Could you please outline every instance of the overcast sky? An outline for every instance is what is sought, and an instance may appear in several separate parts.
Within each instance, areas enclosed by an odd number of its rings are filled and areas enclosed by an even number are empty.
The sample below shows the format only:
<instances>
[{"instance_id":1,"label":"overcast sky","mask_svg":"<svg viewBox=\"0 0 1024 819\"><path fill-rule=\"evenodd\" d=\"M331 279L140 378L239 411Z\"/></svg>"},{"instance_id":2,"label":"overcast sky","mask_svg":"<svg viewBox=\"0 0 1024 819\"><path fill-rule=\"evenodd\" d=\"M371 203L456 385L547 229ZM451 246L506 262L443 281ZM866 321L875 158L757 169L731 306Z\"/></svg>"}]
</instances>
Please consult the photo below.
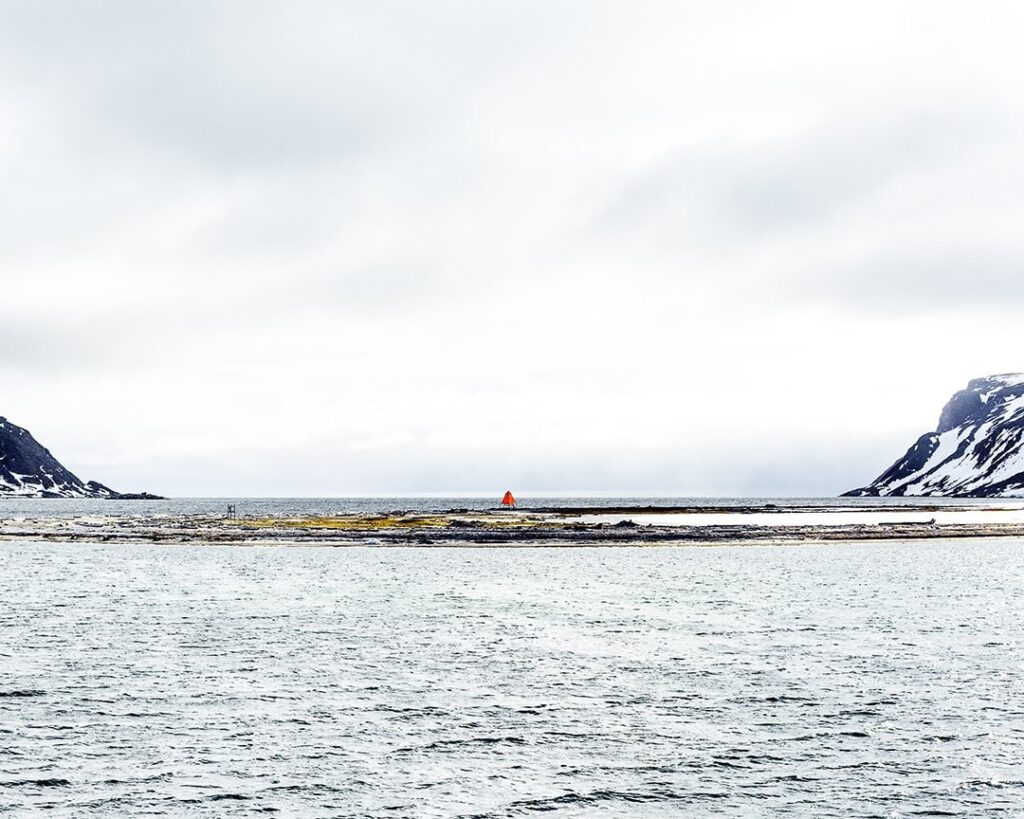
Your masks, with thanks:
<instances>
[{"instance_id":1,"label":"overcast sky","mask_svg":"<svg viewBox=\"0 0 1024 819\"><path fill-rule=\"evenodd\" d=\"M0 2L0 413L29 429L78 475L116 487L178 495L309 495L504 491L699 494L833 494L868 482L934 424L947 397L974 376L1024 369L1019 319L1024 308L1024 5L1010 2L525 2L187 2Z\"/></svg>"}]
</instances>

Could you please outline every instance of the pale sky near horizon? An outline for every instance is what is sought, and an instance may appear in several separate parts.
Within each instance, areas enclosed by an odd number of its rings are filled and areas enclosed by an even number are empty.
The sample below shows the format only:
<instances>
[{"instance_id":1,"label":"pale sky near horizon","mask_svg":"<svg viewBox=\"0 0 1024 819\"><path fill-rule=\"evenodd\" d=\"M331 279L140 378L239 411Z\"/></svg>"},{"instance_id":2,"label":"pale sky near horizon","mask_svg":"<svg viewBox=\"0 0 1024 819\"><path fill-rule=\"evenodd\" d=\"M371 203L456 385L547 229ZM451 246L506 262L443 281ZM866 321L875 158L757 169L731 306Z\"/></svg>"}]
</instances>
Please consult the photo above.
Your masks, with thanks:
<instances>
[{"instance_id":1,"label":"pale sky near horizon","mask_svg":"<svg viewBox=\"0 0 1024 819\"><path fill-rule=\"evenodd\" d=\"M972 377L1024 369L1016 321L1023 305L1024 6L1013 3L471 2L0 2L0 342L1 414L29 429L79 476L118 488L178 495L313 495L505 491L751 495L834 494L871 480L935 423L944 402Z\"/></svg>"}]
</instances>

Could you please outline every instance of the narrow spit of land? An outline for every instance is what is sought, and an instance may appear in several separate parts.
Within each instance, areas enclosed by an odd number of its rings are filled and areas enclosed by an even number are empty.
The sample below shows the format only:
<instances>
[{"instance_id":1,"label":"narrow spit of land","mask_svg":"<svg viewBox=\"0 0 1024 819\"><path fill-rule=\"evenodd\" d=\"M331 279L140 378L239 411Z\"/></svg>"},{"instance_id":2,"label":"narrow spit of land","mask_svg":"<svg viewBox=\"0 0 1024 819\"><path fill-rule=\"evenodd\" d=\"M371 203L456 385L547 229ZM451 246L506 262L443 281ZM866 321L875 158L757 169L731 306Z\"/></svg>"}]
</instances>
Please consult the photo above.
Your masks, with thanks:
<instances>
[{"instance_id":1,"label":"narrow spit of land","mask_svg":"<svg viewBox=\"0 0 1024 819\"><path fill-rule=\"evenodd\" d=\"M605 509L563 507L510 511L451 510L431 513L398 511L387 514L351 514L327 517L289 516L266 517L163 514L0 517L0 540L15 541L270 545L473 546L546 546L763 544L833 541L915 540L945 538L1024 537L1023 509L935 506L923 505L897 509L838 509L834 507L786 507L785 511L763 506L749 508L636 506Z\"/></svg>"}]
</instances>

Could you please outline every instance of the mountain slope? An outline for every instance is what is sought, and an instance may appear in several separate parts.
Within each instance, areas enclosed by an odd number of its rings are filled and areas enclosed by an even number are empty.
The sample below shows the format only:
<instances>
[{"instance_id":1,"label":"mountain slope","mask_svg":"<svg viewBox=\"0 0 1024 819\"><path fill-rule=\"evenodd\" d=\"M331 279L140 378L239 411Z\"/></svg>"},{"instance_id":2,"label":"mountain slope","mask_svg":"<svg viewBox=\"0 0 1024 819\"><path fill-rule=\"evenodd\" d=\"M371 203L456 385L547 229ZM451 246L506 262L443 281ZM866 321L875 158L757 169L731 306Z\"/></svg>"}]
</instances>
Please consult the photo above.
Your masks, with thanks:
<instances>
[{"instance_id":1,"label":"mountain slope","mask_svg":"<svg viewBox=\"0 0 1024 819\"><path fill-rule=\"evenodd\" d=\"M0 416L0 495L10 495L44 497L79 497L120 498L124 496L97 482L84 482L59 463L48 450L38 443L28 431Z\"/></svg>"},{"instance_id":2,"label":"mountain slope","mask_svg":"<svg viewBox=\"0 0 1024 819\"><path fill-rule=\"evenodd\" d=\"M1003 374L971 380L966 389L956 393L942 410L937 429L920 437L908 450L906 454L868 486L845 493L849 496L929 496L988 497L1024 496L1024 374Z\"/></svg>"}]
</instances>

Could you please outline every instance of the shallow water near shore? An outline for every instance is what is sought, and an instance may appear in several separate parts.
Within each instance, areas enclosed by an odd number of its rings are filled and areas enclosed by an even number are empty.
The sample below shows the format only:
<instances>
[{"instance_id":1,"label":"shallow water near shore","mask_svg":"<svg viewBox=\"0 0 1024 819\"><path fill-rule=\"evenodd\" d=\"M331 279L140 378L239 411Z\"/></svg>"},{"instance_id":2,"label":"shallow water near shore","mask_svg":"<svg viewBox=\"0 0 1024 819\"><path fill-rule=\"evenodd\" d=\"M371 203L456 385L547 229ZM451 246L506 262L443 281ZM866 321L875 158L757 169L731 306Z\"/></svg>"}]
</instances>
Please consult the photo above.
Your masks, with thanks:
<instances>
[{"instance_id":1,"label":"shallow water near shore","mask_svg":"<svg viewBox=\"0 0 1024 819\"><path fill-rule=\"evenodd\" d=\"M529 816L541 811L566 816L875 816L1019 814L1024 798L1019 762L1024 752L1024 547L1018 540L785 547L781 548L432 550L351 548L344 550L88 544L0 543L0 813L64 816L157 815L167 816Z\"/></svg>"}]
</instances>

